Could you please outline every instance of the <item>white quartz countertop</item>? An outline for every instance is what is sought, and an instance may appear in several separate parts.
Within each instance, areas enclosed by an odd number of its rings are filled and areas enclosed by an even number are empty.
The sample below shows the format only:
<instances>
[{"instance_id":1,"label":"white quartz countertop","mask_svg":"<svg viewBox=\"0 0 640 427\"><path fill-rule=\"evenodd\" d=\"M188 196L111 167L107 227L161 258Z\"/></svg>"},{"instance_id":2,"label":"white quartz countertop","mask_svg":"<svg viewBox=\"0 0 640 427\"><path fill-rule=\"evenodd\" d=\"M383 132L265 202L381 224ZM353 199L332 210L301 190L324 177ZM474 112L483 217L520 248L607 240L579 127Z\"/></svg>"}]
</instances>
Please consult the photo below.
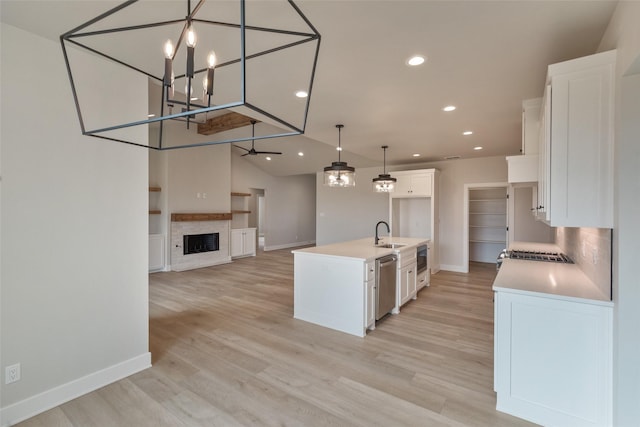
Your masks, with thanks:
<instances>
[{"instance_id":1,"label":"white quartz countertop","mask_svg":"<svg viewBox=\"0 0 640 427\"><path fill-rule=\"evenodd\" d=\"M608 295L604 294L580 269L576 264L569 264L512 259L503 259L502 264L493 285L493 290L542 296L566 300L572 300L601 305L612 305ZM561 252L557 246L552 244L526 243L515 242L508 249Z\"/></svg>"},{"instance_id":2,"label":"white quartz countertop","mask_svg":"<svg viewBox=\"0 0 640 427\"><path fill-rule=\"evenodd\" d=\"M359 259L365 261L371 261L384 256L400 252L407 249L414 249L418 246L427 244L430 240L419 238L387 237L381 238L379 244L387 244L391 243L407 245L399 248L385 248L374 246L374 237L369 238L336 243L291 251L295 254L312 254L336 257Z\"/></svg>"}]
</instances>

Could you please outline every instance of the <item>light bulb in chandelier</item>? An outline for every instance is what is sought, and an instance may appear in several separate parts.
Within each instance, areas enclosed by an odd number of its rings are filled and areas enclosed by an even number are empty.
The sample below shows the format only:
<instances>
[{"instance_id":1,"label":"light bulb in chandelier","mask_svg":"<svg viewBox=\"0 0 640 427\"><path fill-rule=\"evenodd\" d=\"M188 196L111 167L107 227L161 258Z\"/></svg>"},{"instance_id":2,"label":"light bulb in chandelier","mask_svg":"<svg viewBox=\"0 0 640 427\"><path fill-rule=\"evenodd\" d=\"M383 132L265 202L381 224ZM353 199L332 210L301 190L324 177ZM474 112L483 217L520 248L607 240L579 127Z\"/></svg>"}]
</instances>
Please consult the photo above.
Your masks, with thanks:
<instances>
[{"instance_id":1,"label":"light bulb in chandelier","mask_svg":"<svg viewBox=\"0 0 640 427\"><path fill-rule=\"evenodd\" d=\"M165 64L164 77L163 81L164 85L168 87L172 85L173 81L173 76L172 63L174 52L174 47L172 42L169 38L165 43L163 48L165 57Z\"/></svg>"},{"instance_id":2,"label":"light bulb in chandelier","mask_svg":"<svg viewBox=\"0 0 640 427\"><path fill-rule=\"evenodd\" d=\"M208 66L207 71L207 75L205 78L207 84L202 84L206 95L213 95L214 70L217 62L217 58L214 51L210 51L207 57L207 62Z\"/></svg>"},{"instance_id":3,"label":"light bulb in chandelier","mask_svg":"<svg viewBox=\"0 0 640 427\"><path fill-rule=\"evenodd\" d=\"M207 60L208 68L212 69L215 68L215 67L217 63L217 59L216 55L214 51L210 51L210 52L207 57Z\"/></svg>"},{"instance_id":4,"label":"light bulb in chandelier","mask_svg":"<svg viewBox=\"0 0 640 427\"><path fill-rule=\"evenodd\" d=\"M165 58L168 59L172 59L173 57L174 51L174 47L172 42L169 38L165 43L164 46L164 50Z\"/></svg>"},{"instance_id":5,"label":"light bulb in chandelier","mask_svg":"<svg viewBox=\"0 0 640 427\"><path fill-rule=\"evenodd\" d=\"M193 48L196 46L197 42L197 36L195 31L193 25L189 25L188 30L187 28L186 38L185 42L187 46Z\"/></svg>"}]
</instances>

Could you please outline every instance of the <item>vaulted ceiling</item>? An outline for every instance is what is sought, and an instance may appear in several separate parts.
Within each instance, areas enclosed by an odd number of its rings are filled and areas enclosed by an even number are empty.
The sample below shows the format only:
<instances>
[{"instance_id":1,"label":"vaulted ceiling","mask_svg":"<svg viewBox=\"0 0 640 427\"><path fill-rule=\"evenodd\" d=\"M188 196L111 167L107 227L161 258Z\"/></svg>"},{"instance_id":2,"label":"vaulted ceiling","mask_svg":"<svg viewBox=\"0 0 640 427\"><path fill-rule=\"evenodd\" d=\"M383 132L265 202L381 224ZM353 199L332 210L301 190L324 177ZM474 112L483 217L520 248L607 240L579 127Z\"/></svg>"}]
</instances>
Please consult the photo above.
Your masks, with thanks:
<instances>
[{"instance_id":1,"label":"vaulted ceiling","mask_svg":"<svg viewBox=\"0 0 640 427\"><path fill-rule=\"evenodd\" d=\"M316 172L336 159L337 132L335 125L342 122L343 160L356 167L382 166L382 145L388 145L387 165L443 160L447 156L474 157L518 154L521 140L521 100L542 96L547 64L595 53L616 5L616 1L399 1L340 1L300 0L296 3L321 34L322 41L305 136L256 141L256 150L284 152L268 161L264 156L246 156L247 160L275 176ZM51 39L118 4L110 1L18 1L2 0L2 21ZM410 67L405 62L414 54L424 55L428 60L420 66ZM446 105L456 105L455 112L442 111ZM464 136L463 131L473 131L472 135ZM165 2L157 0L158 8ZM240 144L249 148L251 142Z\"/></svg>"}]
</instances>

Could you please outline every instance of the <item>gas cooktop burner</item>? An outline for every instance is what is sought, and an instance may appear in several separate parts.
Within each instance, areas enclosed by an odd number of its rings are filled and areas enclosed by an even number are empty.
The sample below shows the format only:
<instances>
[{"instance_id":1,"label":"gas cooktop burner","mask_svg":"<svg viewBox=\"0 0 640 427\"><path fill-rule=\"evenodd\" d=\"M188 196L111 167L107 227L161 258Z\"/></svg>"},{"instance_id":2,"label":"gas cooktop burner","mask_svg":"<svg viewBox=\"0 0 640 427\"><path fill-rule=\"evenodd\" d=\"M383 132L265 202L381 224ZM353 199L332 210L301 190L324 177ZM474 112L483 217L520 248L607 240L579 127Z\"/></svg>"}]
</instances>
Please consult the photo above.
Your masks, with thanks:
<instances>
[{"instance_id":1,"label":"gas cooktop burner","mask_svg":"<svg viewBox=\"0 0 640 427\"><path fill-rule=\"evenodd\" d=\"M511 250L508 257L512 259L526 260L539 261L549 262L564 263L568 263L572 264L574 262L566 255L561 253L555 252L529 251L517 250Z\"/></svg>"}]
</instances>

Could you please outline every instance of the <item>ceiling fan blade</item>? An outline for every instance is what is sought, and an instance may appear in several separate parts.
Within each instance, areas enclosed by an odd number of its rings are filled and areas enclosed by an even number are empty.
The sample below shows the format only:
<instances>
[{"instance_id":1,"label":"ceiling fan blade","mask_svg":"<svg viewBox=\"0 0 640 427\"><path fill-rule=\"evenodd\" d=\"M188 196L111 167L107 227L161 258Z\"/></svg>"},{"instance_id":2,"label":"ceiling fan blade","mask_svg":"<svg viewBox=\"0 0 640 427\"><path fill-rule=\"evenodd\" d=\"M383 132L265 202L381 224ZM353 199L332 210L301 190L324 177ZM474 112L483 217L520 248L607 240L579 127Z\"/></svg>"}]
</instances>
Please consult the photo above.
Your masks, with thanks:
<instances>
[{"instance_id":1,"label":"ceiling fan blade","mask_svg":"<svg viewBox=\"0 0 640 427\"><path fill-rule=\"evenodd\" d=\"M282 155L282 152L278 152L264 151L257 151L258 154L267 154Z\"/></svg>"},{"instance_id":2,"label":"ceiling fan blade","mask_svg":"<svg viewBox=\"0 0 640 427\"><path fill-rule=\"evenodd\" d=\"M250 152L250 150L243 147L237 145L233 145L234 147L244 150L248 152Z\"/></svg>"}]
</instances>

